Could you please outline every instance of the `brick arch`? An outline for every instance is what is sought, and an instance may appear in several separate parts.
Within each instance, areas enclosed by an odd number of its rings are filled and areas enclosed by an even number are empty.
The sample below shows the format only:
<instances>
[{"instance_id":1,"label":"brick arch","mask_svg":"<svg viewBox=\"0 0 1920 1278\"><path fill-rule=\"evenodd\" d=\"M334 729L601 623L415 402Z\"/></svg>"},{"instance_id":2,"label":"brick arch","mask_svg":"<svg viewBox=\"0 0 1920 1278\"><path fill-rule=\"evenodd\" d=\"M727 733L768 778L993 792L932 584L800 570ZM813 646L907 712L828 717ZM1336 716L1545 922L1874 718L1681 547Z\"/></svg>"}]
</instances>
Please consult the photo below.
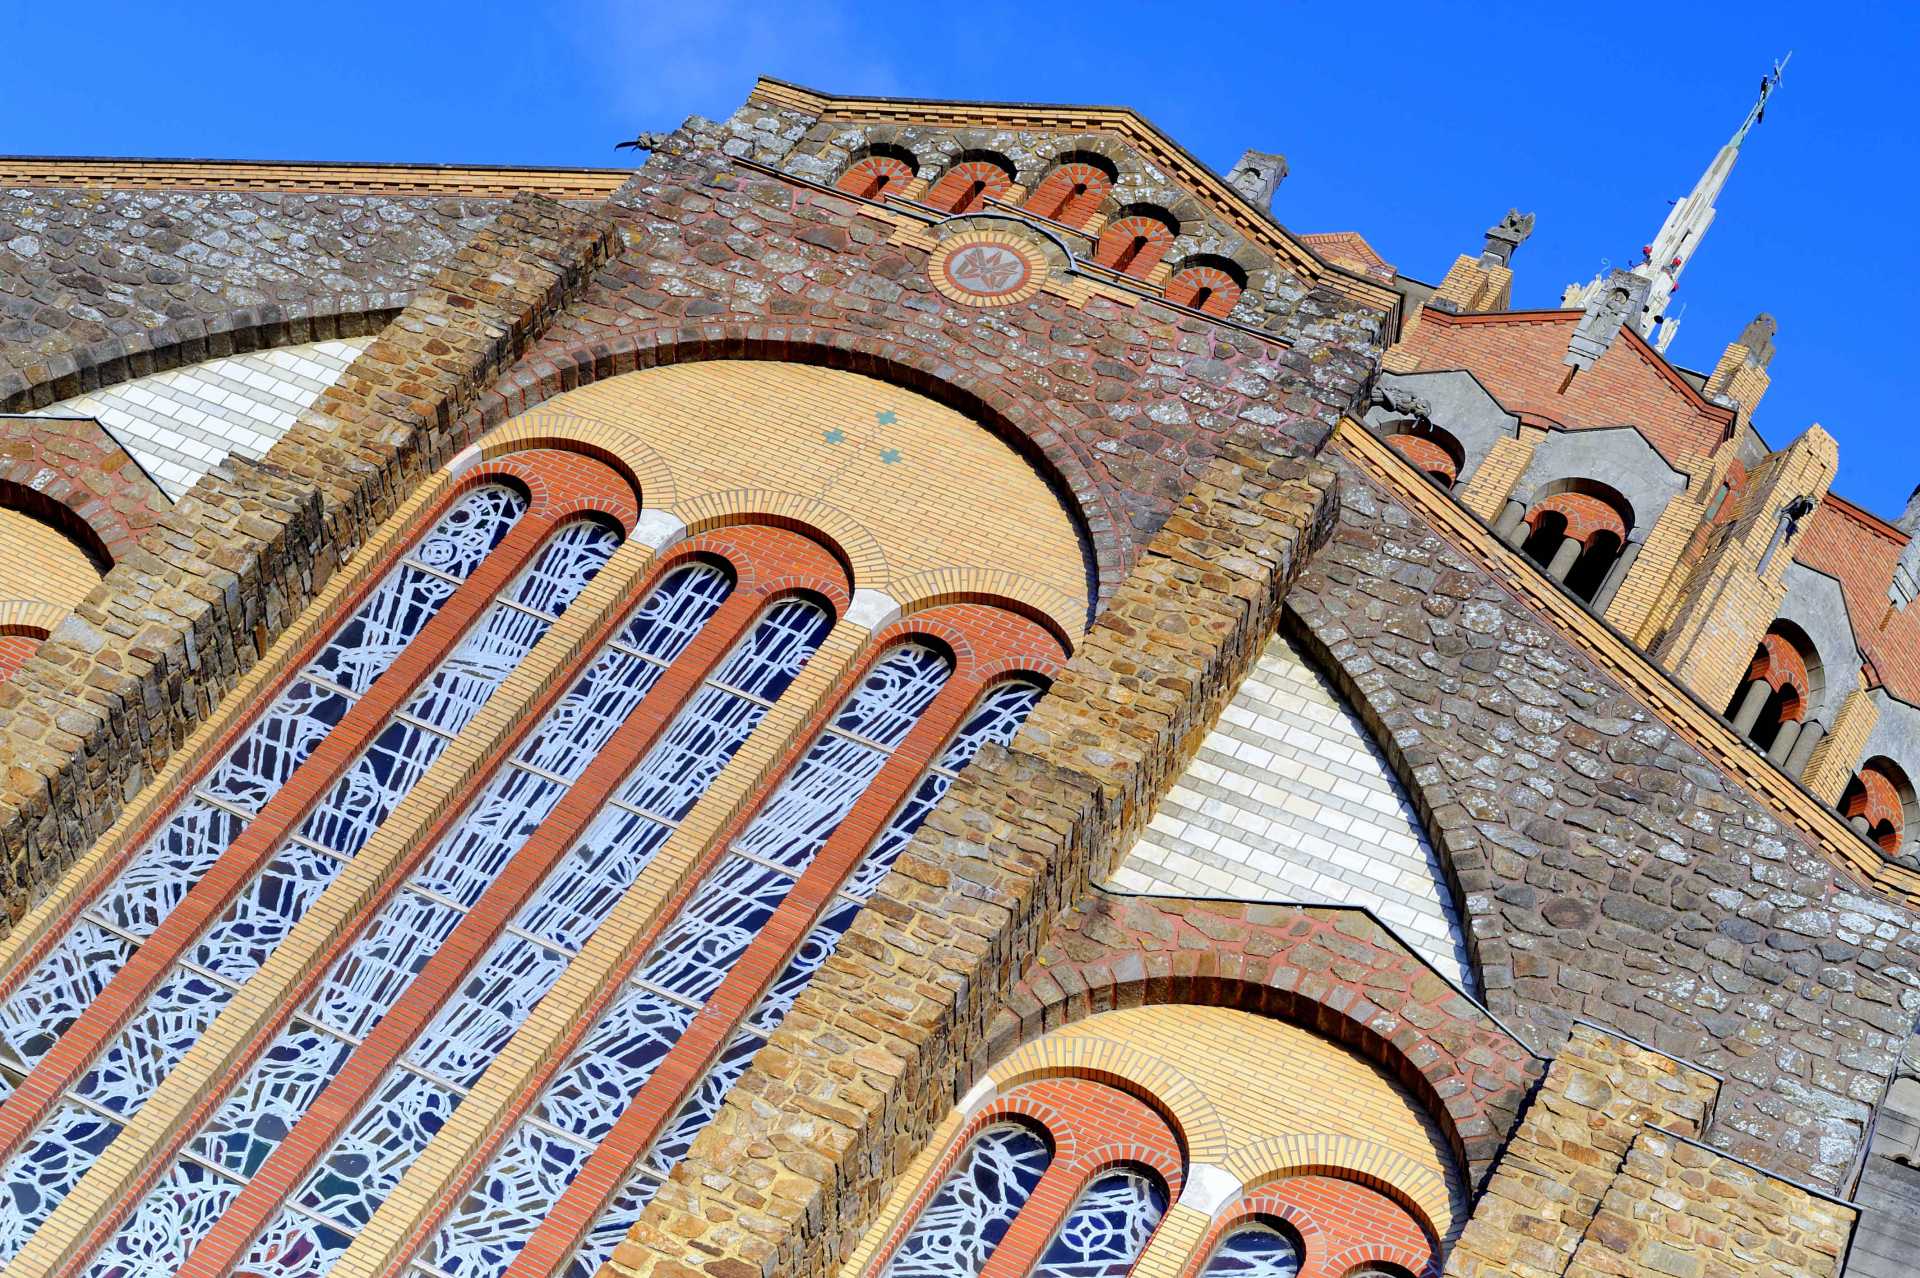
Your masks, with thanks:
<instances>
[{"instance_id":1,"label":"brick arch","mask_svg":"<svg viewBox=\"0 0 1920 1278\"><path fill-rule=\"evenodd\" d=\"M1288 1182L1303 1177L1320 1177L1362 1185L1389 1199L1409 1213L1434 1240L1448 1236L1465 1218L1455 1219L1446 1185L1405 1155L1384 1146L1333 1133L1303 1133L1261 1141L1236 1151L1222 1166L1239 1180L1249 1204L1274 1193ZM1240 1220L1254 1213L1256 1209L1244 1204ZM1233 1219L1231 1212L1220 1219Z\"/></svg>"},{"instance_id":2,"label":"brick arch","mask_svg":"<svg viewBox=\"0 0 1920 1278\"><path fill-rule=\"evenodd\" d=\"M322 297L295 304L268 304L236 308L215 314L183 317L138 333L96 341L49 356L36 367L36 375L0 374L0 413L22 412L147 375L205 361L275 347L378 333L408 303L409 293L365 293Z\"/></svg>"},{"instance_id":3,"label":"brick arch","mask_svg":"<svg viewBox=\"0 0 1920 1278\"><path fill-rule=\"evenodd\" d=\"M1193 1004L1226 1007L1295 1024L1358 1053L1405 1086L1436 1122L1471 1184L1488 1174L1544 1062L1489 1013L1450 986L1363 909L1124 896L1099 889L1058 926L991 1025L983 1057L989 1060L1010 1056L1019 1045L1101 1012L1143 1005Z\"/></svg>"},{"instance_id":4,"label":"brick arch","mask_svg":"<svg viewBox=\"0 0 1920 1278\"><path fill-rule=\"evenodd\" d=\"M631 372L675 364L725 359L808 364L856 373L923 395L977 422L1034 468L1058 498L1086 552L1090 621L1118 585L1134 555L1121 530L1131 526L1065 442L1083 432L1079 421L1054 404L1015 396L948 363L937 354L894 334L884 336L823 329L771 330L764 325L713 324L692 335L684 323L670 322L608 340L583 340L541 353L540 359L483 396L466 423L473 434L527 412L559 394Z\"/></svg>"},{"instance_id":5,"label":"brick arch","mask_svg":"<svg viewBox=\"0 0 1920 1278\"><path fill-rule=\"evenodd\" d=\"M51 418L0 419L0 504L23 511L57 527L82 548L102 571L129 554L171 503L126 451L94 421Z\"/></svg>"},{"instance_id":6,"label":"brick arch","mask_svg":"<svg viewBox=\"0 0 1920 1278\"><path fill-rule=\"evenodd\" d=\"M1395 1195L1368 1182L1336 1171L1305 1169L1250 1190L1216 1217L1182 1278L1198 1274L1228 1234L1250 1223L1280 1221L1295 1230L1303 1252L1299 1278L1345 1278L1355 1267L1368 1262L1389 1262L1423 1278L1440 1278L1435 1235L1419 1213Z\"/></svg>"},{"instance_id":7,"label":"brick arch","mask_svg":"<svg viewBox=\"0 0 1920 1278\"><path fill-rule=\"evenodd\" d=\"M1187 1158L1195 1162L1217 1162L1226 1157L1231 1142L1226 1124L1207 1095L1170 1063L1147 1052L1103 1044L1097 1066L1060 1052L1061 1044L1044 1036L1024 1044L987 1073L999 1095L1042 1079L1068 1077L1089 1079L1136 1096L1161 1115L1182 1145Z\"/></svg>"}]
</instances>

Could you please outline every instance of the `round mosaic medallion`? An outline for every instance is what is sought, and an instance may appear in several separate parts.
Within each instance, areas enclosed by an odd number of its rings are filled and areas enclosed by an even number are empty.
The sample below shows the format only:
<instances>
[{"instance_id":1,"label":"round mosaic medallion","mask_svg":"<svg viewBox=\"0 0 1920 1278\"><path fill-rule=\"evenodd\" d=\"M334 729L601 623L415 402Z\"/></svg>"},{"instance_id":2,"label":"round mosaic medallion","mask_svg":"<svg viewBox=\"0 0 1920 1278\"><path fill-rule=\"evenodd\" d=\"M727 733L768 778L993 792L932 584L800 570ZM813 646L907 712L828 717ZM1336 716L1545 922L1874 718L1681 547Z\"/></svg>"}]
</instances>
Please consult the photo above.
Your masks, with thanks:
<instances>
[{"instance_id":1,"label":"round mosaic medallion","mask_svg":"<svg viewBox=\"0 0 1920 1278\"><path fill-rule=\"evenodd\" d=\"M1038 290L1048 275L1047 260L1037 247L1012 236L987 232L966 232L943 241L933 252L929 268L936 287L950 299L971 306L1000 306L1024 300Z\"/></svg>"}]
</instances>

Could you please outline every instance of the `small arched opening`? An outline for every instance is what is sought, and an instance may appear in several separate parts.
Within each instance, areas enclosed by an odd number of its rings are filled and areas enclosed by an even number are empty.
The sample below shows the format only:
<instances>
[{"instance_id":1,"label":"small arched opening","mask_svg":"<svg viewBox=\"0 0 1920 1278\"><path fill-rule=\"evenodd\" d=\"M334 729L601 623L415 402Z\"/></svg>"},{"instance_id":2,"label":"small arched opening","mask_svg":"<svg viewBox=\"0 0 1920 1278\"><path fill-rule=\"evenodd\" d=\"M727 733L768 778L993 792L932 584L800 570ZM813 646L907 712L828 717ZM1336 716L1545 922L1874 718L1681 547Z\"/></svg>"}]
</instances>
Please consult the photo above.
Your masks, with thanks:
<instances>
[{"instance_id":1,"label":"small arched opening","mask_svg":"<svg viewBox=\"0 0 1920 1278\"><path fill-rule=\"evenodd\" d=\"M1118 170L1106 157L1090 152L1072 151L1062 155L1025 201L1024 207L1035 214L1074 228L1084 226L1109 195L1118 179Z\"/></svg>"},{"instance_id":2,"label":"small arched opening","mask_svg":"<svg viewBox=\"0 0 1920 1278\"><path fill-rule=\"evenodd\" d=\"M1519 548L1581 600L1602 609L1618 585L1635 521L1632 506L1617 490L1601 482L1584 478L1561 480L1547 486L1516 525L1514 535L1522 538Z\"/></svg>"},{"instance_id":3,"label":"small arched opening","mask_svg":"<svg viewBox=\"0 0 1920 1278\"><path fill-rule=\"evenodd\" d=\"M990 198L999 198L1014 185L1014 168L1009 160L996 152L981 150L964 150L927 194L923 202L943 213L956 216L981 210Z\"/></svg>"},{"instance_id":4,"label":"small arched opening","mask_svg":"<svg viewBox=\"0 0 1920 1278\"><path fill-rule=\"evenodd\" d=\"M1416 418L1391 427L1392 433L1385 438L1388 445L1444 489L1452 489L1465 465L1465 449L1455 436L1423 418Z\"/></svg>"},{"instance_id":5,"label":"small arched opening","mask_svg":"<svg viewBox=\"0 0 1920 1278\"><path fill-rule=\"evenodd\" d=\"M1094 262L1116 272L1138 278L1147 278L1160 263L1174 242L1180 226L1172 214L1155 205L1135 204L1123 209L1120 215L1103 230L1095 247Z\"/></svg>"},{"instance_id":6,"label":"small arched opening","mask_svg":"<svg viewBox=\"0 0 1920 1278\"><path fill-rule=\"evenodd\" d=\"M912 153L903 147L887 143L876 143L865 149L842 173L836 184L837 189L864 199L880 200L888 196L902 194L914 179L918 162Z\"/></svg>"},{"instance_id":7,"label":"small arched opening","mask_svg":"<svg viewBox=\"0 0 1920 1278\"><path fill-rule=\"evenodd\" d=\"M1743 678L1739 682L1724 713L1736 730L1790 775L1799 776L1825 728L1812 718L1824 691L1823 667L1811 638L1797 625L1781 618L1772 624L1757 645Z\"/></svg>"},{"instance_id":8,"label":"small arched opening","mask_svg":"<svg viewBox=\"0 0 1920 1278\"><path fill-rule=\"evenodd\" d=\"M1912 823L1909 818L1916 806L1915 789L1905 770L1886 756L1876 756L1864 762L1843 793L1839 807L1853 829L1890 859L1900 855L1906 847Z\"/></svg>"}]
</instances>

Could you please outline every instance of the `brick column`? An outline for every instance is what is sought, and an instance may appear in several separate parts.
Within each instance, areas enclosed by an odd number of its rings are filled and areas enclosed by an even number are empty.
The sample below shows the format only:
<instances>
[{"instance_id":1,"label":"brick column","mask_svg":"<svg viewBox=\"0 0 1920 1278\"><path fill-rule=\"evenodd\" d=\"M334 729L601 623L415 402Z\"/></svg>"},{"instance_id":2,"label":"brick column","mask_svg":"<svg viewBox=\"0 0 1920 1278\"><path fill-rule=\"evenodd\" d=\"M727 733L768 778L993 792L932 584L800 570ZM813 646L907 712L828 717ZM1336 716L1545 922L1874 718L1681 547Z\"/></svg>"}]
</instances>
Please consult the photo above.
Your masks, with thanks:
<instances>
[{"instance_id":1,"label":"brick column","mask_svg":"<svg viewBox=\"0 0 1920 1278\"><path fill-rule=\"evenodd\" d=\"M1529 465L1536 447L1546 433L1535 428L1522 426L1517 437L1504 437L1496 441L1459 494L1459 499L1465 507L1490 524L1496 520L1518 481Z\"/></svg>"},{"instance_id":2,"label":"brick column","mask_svg":"<svg viewBox=\"0 0 1920 1278\"><path fill-rule=\"evenodd\" d=\"M607 257L614 241L610 219L522 195L465 246L259 463L235 457L197 483L0 690L0 719L11 722L0 752L0 929L19 916L35 890L56 876L112 823L120 809L378 525L461 441L457 422L483 386L512 361Z\"/></svg>"},{"instance_id":3,"label":"brick column","mask_svg":"<svg viewBox=\"0 0 1920 1278\"><path fill-rule=\"evenodd\" d=\"M1776 551L1763 578L1758 569L1777 532L1781 509L1798 496L1822 500L1837 466L1837 448L1831 437L1815 425L1789 447L1772 455L1749 481L1738 516L1721 533L1690 577L1677 611L1654 655L1678 679L1712 707L1726 704L1784 597L1783 574L1794 553L1791 542Z\"/></svg>"},{"instance_id":4,"label":"brick column","mask_svg":"<svg viewBox=\"0 0 1920 1278\"><path fill-rule=\"evenodd\" d=\"M909 845L873 900L614 1257L615 1271L657 1278L755 1273L811 1275L828 1273L969 1080L993 1017L1042 931L1123 852L1275 627L1280 597L1334 513L1329 470L1269 453L1263 443L1235 443L1207 469L1146 551L1010 750L985 749Z\"/></svg>"},{"instance_id":5,"label":"brick column","mask_svg":"<svg viewBox=\"0 0 1920 1278\"><path fill-rule=\"evenodd\" d=\"M1844 700L1827 735L1818 742L1807 762L1802 780L1808 789L1831 804L1837 804L1861 761L1868 740L1877 724L1878 709L1866 689L1855 688Z\"/></svg>"}]
</instances>

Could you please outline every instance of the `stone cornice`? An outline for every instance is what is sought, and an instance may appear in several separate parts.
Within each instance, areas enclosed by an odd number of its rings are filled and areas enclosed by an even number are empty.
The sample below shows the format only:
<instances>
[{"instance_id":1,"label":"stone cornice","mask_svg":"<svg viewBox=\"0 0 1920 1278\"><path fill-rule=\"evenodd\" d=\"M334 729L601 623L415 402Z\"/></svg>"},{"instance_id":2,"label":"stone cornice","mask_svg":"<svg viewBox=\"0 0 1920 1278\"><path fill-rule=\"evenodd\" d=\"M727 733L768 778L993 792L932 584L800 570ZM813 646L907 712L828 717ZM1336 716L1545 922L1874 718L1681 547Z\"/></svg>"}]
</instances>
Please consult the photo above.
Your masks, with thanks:
<instances>
[{"instance_id":1,"label":"stone cornice","mask_svg":"<svg viewBox=\"0 0 1920 1278\"><path fill-rule=\"evenodd\" d=\"M1879 859L1837 814L1788 778L1697 701L1652 660L1559 589L1458 504L1423 479L1387 445L1350 418L1342 418L1331 445L1420 516L1442 537L1489 571L1503 587L1553 623L1558 631L1721 770L1756 796L1769 809L1866 886L1897 896L1909 904L1920 904L1920 874Z\"/></svg>"},{"instance_id":2,"label":"stone cornice","mask_svg":"<svg viewBox=\"0 0 1920 1278\"><path fill-rule=\"evenodd\" d=\"M348 195L453 196L507 199L523 190L561 201L604 200L632 176L631 169L609 169L314 162L273 162L179 159L0 156L0 190L45 188L76 189L258 191Z\"/></svg>"}]
</instances>

